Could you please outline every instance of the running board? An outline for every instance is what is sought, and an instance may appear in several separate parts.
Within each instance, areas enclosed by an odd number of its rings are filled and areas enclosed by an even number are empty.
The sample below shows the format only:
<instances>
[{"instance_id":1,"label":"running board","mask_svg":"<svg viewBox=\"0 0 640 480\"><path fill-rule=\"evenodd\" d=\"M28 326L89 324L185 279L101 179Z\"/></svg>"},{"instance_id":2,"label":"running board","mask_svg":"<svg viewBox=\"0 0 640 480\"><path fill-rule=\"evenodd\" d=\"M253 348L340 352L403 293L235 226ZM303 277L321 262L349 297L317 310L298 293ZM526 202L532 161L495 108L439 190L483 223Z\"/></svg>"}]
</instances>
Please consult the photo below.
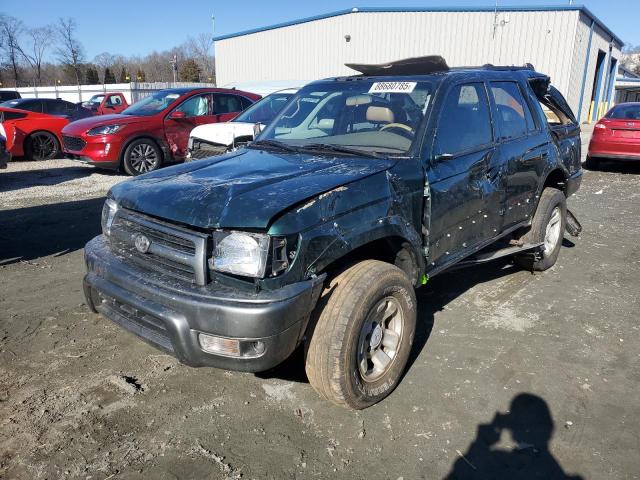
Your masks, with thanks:
<instances>
[{"instance_id":1,"label":"running board","mask_svg":"<svg viewBox=\"0 0 640 480\"><path fill-rule=\"evenodd\" d=\"M463 261L459 262L451 267L450 270L486 263L497 260L501 258L521 253L537 253L544 247L544 242L540 242L538 243L528 243L521 245L510 246L501 249L475 255Z\"/></svg>"},{"instance_id":2,"label":"running board","mask_svg":"<svg viewBox=\"0 0 640 480\"><path fill-rule=\"evenodd\" d=\"M567 212L565 228L570 235L574 237L578 237L582 231L583 228L573 213L567 208Z\"/></svg>"}]
</instances>

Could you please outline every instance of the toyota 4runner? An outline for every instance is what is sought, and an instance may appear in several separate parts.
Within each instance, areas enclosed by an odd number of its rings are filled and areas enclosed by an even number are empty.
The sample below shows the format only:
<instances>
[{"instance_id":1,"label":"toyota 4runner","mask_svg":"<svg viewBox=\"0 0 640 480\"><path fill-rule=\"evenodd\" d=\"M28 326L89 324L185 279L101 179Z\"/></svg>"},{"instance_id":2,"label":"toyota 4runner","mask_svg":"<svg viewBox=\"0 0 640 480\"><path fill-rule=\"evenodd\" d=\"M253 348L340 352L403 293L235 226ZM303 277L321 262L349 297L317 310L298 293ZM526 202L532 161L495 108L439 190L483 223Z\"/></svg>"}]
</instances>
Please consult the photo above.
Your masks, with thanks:
<instances>
[{"instance_id":1,"label":"toyota 4runner","mask_svg":"<svg viewBox=\"0 0 640 480\"><path fill-rule=\"evenodd\" d=\"M89 307L190 366L208 366L252 372L267 370L283 361L302 343L309 382L321 396L337 404L356 409L366 408L387 396L401 380L413 342L418 307L414 289L445 269L514 254L514 261L528 270L546 270L557 261L565 228L577 233L577 222L568 222L567 198L579 188L581 177L579 126L562 96L532 67L449 68L441 57L426 57L379 65L351 65L361 74L313 82L299 91L254 142L236 152L147 174L111 188L102 213L103 234L87 243L84 289Z\"/></svg>"}]
</instances>

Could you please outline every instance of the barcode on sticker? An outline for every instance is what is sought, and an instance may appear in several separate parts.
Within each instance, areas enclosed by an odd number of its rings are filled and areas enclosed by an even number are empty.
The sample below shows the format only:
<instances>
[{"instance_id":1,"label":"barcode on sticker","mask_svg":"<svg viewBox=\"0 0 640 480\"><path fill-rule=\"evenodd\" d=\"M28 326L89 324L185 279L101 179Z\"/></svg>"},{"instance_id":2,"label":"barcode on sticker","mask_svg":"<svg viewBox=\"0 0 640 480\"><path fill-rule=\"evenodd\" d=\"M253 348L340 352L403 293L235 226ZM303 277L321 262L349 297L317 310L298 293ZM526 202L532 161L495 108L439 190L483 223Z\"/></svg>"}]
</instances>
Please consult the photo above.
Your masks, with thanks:
<instances>
[{"instance_id":1,"label":"barcode on sticker","mask_svg":"<svg viewBox=\"0 0 640 480\"><path fill-rule=\"evenodd\" d=\"M372 85L368 93L411 93L415 89L417 82L376 82L372 84Z\"/></svg>"}]
</instances>

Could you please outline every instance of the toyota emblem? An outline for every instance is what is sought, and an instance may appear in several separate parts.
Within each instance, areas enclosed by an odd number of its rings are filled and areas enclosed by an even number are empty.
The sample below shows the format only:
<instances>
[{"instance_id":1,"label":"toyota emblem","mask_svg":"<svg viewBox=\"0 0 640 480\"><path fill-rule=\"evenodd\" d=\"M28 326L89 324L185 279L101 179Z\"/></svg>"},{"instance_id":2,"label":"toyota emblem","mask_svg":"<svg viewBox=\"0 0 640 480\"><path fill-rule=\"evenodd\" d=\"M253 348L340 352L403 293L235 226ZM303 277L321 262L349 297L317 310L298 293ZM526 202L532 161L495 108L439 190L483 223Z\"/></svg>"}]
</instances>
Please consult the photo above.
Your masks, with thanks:
<instances>
[{"instance_id":1,"label":"toyota emblem","mask_svg":"<svg viewBox=\"0 0 640 480\"><path fill-rule=\"evenodd\" d=\"M137 234L134 238L135 248L141 253L147 253L150 247L151 243L149 239L145 235L141 234Z\"/></svg>"}]
</instances>

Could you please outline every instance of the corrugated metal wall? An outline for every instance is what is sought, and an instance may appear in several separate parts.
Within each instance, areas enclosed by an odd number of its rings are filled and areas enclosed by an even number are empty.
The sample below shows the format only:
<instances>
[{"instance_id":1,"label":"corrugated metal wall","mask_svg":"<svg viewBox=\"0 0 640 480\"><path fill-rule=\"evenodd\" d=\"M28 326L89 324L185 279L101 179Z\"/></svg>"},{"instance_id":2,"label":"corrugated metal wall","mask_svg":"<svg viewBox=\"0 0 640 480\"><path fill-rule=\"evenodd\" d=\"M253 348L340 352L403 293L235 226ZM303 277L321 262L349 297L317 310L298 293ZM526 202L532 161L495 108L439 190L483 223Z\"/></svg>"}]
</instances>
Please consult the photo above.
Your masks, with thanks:
<instances>
[{"instance_id":1,"label":"corrugated metal wall","mask_svg":"<svg viewBox=\"0 0 640 480\"><path fill-rule=\"evenodd\" d=\"M621 45L617 44L607 33L598 26L594 25L586 73L584 89L582 99L582 108L580 114L580 122L589 121L589 114L592 108L606 111L609 105L592 106L591 101L593 94L594 78L596 74L596 65L599 50L606 53L604 64L605 71L600 84L599 95L601 100L604 100L609 87L608 74L611 58L621 59ZM581 13L576 33L576 50L577 54L574 58L568 99L577 116L580 92L587 54L588 39L590 34L591 20L585 15ZM615 92L611 92L613 104Z\"/></svg>"},{"instance_id":2,"label":"corrugated metal wall","mask_svg":"<svg viewBox=\"0 0 640 480\"><path fill-rule=\"evenodd\" d=\"M312 79L354 73L344 66L344 62L380 62L414 56L433 54L442 54L451 65L512 64L533 63L538 70L548 73L563 92L568 86L575 33L579 12L574 11L527 12L498 12L497 19L493 12L362 12L343 15L217 41L215 45L218 81L220 85L233 82L260 80ZM350 35L350 42L345 42L345 35Z\"/></svg>"},{"instance_id":3,"label":"corrugated metal wall","mask_svg":"<svg viewBox=\"0 0 640 480\"><path fill-rule=\"evenodd\" d=\"M451 66L492 64L519 65L530 62L540 71L550 75L554 84L566 97L577 114L591 21L585 14L575 10L541 11L491 12L359 12L336 16L216 41L215 48L218 85L239 82L274 80L308 80L355 73L343 65L348 62L375 63L422 55L441 54ZM598 49L609 52L610 36L596 25L593 34L583 98L582 120L586 120L589 110ZM620 58L620 45L613 45L613 58ZM345 35L350 35L350 42L345 42Z\"/></svg>"}]
</instances>

